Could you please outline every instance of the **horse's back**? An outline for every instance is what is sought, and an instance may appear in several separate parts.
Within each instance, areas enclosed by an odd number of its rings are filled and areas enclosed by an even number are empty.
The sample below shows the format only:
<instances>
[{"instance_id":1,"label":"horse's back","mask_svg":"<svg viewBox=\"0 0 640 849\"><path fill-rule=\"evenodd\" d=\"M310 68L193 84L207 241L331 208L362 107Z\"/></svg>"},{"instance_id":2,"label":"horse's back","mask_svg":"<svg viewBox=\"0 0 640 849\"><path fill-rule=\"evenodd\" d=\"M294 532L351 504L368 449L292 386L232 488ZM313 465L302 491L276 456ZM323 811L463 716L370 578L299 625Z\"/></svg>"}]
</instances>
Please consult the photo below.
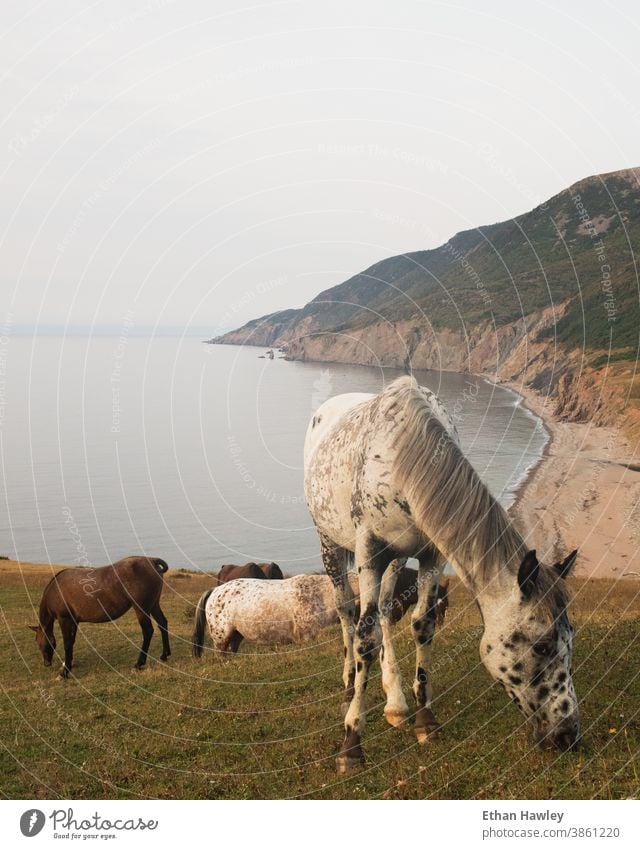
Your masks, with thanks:
<instances>
[{"instance_id":1,"label":"horse's back","mask_svg":"<svg viewBox=\"0 0 640 849\"><path fill-rule=\"evenodd\" d=\"M419 387L414 379L406 377L395 381L378 395L352 393L331 398L320 407L310 422L305 442L305 494L310 511L321 535L340 547L354 552L359 529L368 529L376 538L391 541L399 556L411 556L427 542L416 526L406 499L395 483L396 467L396 440L407 422L406 402L419 405L454 441L458 439L453 421L435 394L425 387Z\"/></svg>"},{"instance_id":2,"label":"horse's back","mask_svg":"<svg viewBox=\"0 0 640 849\"><path fill-rule=\"evenodd\" d=\"M370 393L345 393L331 398L326 401L317 409L308 426L305 438L304 451L305 467L317 447L336 425L338 425L348 412L358 405L371 400L377 396Z\"/></svg>"},{"instance_id":3,"label":"horse's back","mask_svg":"<svg viewBox=\"0 0 640 849\"><path fill-rule=\"evenodd\" d=\"M217 576L220 582L225 583L239 579L249 579L260 580L268 577L258 564L252 562L241 566L233 564L226 564L221 567Z\"/></svg>"}]
</instances>

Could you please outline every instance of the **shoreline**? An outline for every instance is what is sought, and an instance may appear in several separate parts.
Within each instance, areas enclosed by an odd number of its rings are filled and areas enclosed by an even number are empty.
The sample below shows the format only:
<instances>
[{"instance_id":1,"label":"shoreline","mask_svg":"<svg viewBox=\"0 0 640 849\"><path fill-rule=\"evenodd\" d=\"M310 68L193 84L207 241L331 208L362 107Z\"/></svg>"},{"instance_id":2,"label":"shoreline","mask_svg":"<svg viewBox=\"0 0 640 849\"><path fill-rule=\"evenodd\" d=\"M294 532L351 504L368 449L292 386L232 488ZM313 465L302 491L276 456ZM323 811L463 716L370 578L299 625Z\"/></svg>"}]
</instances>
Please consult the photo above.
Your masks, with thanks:
<instances>
[{"instance_id":1,"label":"shoreline","mask_svg":"<svg viewBox=\"0 0 640 849\"><path fill-rule=\"evenodd\" d=\"M507 510L521 527L531 547L537 550L541 560L551 564L576 548L579 552L575 575L585 578L640 579L640 474L634 466L634 451L619 428L556 420L552 411L553 400L512 381L499 382L489 381L509 389L521 397L523 406L533 415L540 419L548 437L540 459L523 480L514 502Z\"/></svg>"},{"instance_id":2,"label":"shoreline","mask_svg":"<svg viewBox=\"0 0 640 849\"><path fill-rule=\"evenodd\" d=\"M510 381L500 382L486 374L476 375L494 386L509 390L520 399L519 406L529 412L532 417L539 421L546 435L546 441L538 459L525 470L516 485L513 492L513 502L506 508L508 513L517 513L519 505L527 488L533 481L538 471L549 455L553 441L553 433L544 417L529 404L527 396L520 391L521 387Z\"/></svg>"}]
</instances>

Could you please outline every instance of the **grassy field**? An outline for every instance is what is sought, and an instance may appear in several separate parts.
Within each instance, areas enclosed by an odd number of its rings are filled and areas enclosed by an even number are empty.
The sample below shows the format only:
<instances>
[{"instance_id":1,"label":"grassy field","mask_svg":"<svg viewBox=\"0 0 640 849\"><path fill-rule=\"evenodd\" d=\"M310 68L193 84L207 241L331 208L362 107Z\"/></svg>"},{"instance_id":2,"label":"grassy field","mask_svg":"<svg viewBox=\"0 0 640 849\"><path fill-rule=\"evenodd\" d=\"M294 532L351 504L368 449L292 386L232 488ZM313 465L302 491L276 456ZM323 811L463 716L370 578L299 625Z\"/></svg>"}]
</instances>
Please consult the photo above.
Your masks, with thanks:
<instances>
[{"instance_id":1,"label":"grassy field","mask_svg":"<svg viewBox=\"0 0 640 849\"><path fill-rule=\"evenodd\" d=\"M455 580L447 623L437 635L434 653L435 712L444 727L439 739L420 749L409 727L394 730L382 720L383 699L378 674L370 684L366 769L354 776L338 777L334 769L335 751L342 737L340 716L342 647L338 628L328 629L318 643L274 649L245 645L238 656L226 661L208 655L199 663L190 656L191 606L211 581L207 576L170 570L162 600L172 633L173 655L168 666L153 660L142 674L132 671L141 636L131 612L114 624L81 626L77 642L75 676L67 682L56 680L56 669L45 669L27 624L34 624L41 591L50 576L48 568L0 561L1 790L6 798L378 798L619 798L640 796L640 687L639 680L640 586L637 582L573 581L573 621L576 626L575 677L583 717L584 745L580 752L557 755L536 750L520 716L499 687L492 684L478 661L479 618L469 596ZM406 619L397 625L396 642L406 681L411 681L413 646ZM158 658L160 642L157 630L150 651Z\"/></svg>"}]
</instances>

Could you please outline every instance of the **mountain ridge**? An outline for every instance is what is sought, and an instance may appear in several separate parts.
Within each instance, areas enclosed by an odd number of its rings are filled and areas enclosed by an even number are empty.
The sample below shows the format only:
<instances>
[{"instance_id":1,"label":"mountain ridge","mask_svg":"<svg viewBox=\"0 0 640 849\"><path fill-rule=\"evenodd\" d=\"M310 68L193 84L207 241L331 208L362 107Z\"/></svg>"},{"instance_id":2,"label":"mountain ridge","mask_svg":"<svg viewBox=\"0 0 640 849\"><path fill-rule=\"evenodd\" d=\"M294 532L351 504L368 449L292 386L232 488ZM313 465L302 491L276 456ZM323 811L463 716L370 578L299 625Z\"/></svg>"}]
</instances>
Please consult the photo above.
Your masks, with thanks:
<instances>
[{"instance_id":1,"label":"mountain ridge","mask_svg":"<svg viewBox=\"0 0 640 849\"><path fill-rule=\"evenodd\" d=\"M300 309L282 310L253 320L210 341L219 344L249 344L286 347L288 358L487 372L498 380L520 380L544 390L557 400L557 413L573 420L592 420L599 424L612 423L608 404L625 402L627 423L640 428L635 413L640 403L635 371L640 335L640 286L636 253L640 246L640 169L625 169L584 178L534 208L511 219L462 231L438 247L382 259L361 272L320 293Z\"/></svg>"}]
</instances>

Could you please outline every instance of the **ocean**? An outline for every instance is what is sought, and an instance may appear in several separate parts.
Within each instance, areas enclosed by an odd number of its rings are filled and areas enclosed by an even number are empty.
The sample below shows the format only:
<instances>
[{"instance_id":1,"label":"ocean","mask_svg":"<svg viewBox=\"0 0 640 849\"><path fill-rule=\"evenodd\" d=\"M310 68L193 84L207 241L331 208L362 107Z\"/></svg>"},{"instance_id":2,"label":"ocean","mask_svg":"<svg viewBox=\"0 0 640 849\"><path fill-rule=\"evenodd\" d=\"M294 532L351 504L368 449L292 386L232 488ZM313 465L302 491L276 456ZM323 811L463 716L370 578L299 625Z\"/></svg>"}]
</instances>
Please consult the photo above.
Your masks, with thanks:
<instances>
[{"instance_id":1,"label":"ocean","mask_svg":"<svg viewBox=\"0 0 640 849\"><path fill-rule=\"evenodd\" d=\"M315 409L330 396L349 391L377 391L399 374L397 370L335 364L288 362L278 356L270 361L259 348L209 345L194 337L133 336L125 329L117 335L54 335L3 337L0 388L0 460L2 464L2 508L0 512L0 554L25 561L101 565L130 554L145 553L165 558L172 568L218 569L223 563L274 560L290 573L321 569L317 538L304 501L302 457L304 434ZM494 494L508 507L525 475L541 456L547 437L540 421L523 407L517 394L473 376L439 372L417 372L416 377L440 396L455 418L465 452Z\"/></svg>"}]
</instances>

